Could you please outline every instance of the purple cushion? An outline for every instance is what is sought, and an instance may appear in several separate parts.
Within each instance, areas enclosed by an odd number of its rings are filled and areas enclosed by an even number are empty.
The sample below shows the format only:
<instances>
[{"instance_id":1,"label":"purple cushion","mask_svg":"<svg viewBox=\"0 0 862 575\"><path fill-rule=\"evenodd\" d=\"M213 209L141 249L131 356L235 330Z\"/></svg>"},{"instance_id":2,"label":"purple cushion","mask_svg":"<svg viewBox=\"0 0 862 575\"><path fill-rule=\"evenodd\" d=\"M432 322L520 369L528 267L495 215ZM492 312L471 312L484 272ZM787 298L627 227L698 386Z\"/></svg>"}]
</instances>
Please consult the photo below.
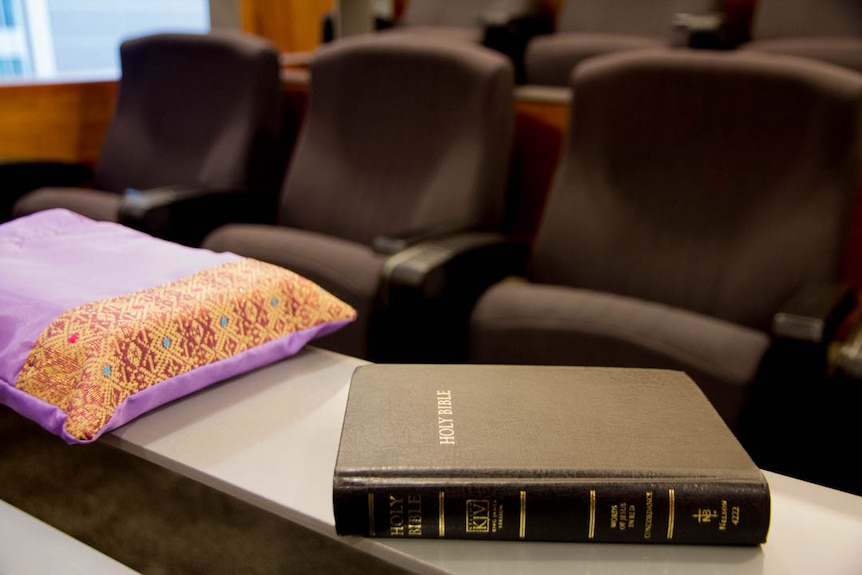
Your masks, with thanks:
<instances>
[{"instance_id":1,"label":"purple cushion","mask_svg":"<svg viewBox=\"0 0 862 575\"><path fill-rule=\"evenodd\" d=\"M309 280L289 270L253 259L173 244L110 222L96 222L67 210L47 210L0 225L0 401L71 443L86 443L156 407L220 381L295 354L309 341L332 332L356 318L355 310Z\"/></svg>"}]
</instances>

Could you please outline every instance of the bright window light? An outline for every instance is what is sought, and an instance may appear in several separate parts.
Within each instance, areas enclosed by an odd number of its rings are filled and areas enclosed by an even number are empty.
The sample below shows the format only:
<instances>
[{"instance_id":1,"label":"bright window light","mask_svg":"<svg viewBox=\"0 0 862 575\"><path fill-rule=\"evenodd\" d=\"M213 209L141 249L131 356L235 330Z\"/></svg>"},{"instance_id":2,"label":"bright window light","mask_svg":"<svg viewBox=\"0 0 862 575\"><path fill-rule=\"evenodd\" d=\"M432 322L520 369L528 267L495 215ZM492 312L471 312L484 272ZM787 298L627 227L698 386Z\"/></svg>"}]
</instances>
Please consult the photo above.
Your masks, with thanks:
<instances>
[{"instance_id":1,"label":"bright window light","mask_svg":"<svg viewBox=\"0 0 862 575\"><path fill-rule=\"evenodd\" d=\"M209 0L0 0L0 81L44 81L118 78L120 73L119 44L127 38L158 32L207 32L210 27Z\"/></svg>"}]
</instances>

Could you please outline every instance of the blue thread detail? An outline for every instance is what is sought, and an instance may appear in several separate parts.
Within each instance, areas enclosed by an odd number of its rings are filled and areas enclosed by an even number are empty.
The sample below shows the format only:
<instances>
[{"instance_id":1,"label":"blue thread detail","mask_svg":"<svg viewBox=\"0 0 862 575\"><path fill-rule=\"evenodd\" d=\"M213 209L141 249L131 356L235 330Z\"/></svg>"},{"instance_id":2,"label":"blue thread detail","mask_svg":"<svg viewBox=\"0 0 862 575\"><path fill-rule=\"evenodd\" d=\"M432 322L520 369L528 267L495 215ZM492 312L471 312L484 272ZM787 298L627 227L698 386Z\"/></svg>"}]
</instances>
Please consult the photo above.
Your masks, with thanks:
<instances>
[{"instance_id":1,"label":"blue thread detail","mask_svg":"<svg viewBox=\"0 0 862 575\"><path fill-rule=\"evenodd\" d=\"M222 327L226 327L228 324L228 318L225 316L223 316L220 320L220 324Z\"/></svg>"},{"instance_id":2,"label":"blue thread detail","mask_svg":"<svg viewBox=\"0 0 862 575\"><path fill-rule=\"evenodd\" d=\"M165 348L169 348L171 344L171 341L169 337L164 337L162 341L163 347Z\"/></svg>"},{"instance_id":3,"label":"blue thread detail","mask_svg":"<svg viewBox=\"0 0 862 575\"><path fill-rule=\"evenodd\" d=\"M274 308L275 307L278 305L278 299L274 297L271 300L271 304Z\"/></svg>"},{"instance_id":4,"label":"blue thread detail","mask_svg":"<svg viewBox=\"0 0 862 575\"><path fill-rule=\"evenodd\" d=\"M111 366L107 365L102 368L103 375L107 377L111 377L112 371Z\"/></svg>"}]
</instances>

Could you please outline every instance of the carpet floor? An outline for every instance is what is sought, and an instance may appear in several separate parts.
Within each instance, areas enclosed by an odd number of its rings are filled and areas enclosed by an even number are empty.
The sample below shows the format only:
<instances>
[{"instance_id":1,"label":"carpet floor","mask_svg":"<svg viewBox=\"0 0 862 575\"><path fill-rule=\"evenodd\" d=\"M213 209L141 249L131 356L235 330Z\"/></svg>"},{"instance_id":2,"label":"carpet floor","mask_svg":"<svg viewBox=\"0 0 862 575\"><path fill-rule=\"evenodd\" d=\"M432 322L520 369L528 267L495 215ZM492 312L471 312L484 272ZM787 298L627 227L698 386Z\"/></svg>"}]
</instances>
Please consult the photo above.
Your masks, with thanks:
<instances>
[{"instance_id":1,"label":"carpet floor","mask_svg":"<svg viewBox=\"0 0 862 575\"><path fill-rule=\"evenodd\" d=\"M405 571L367 556L308 529L293 524L242 501L99 442L70 446L7 408L0 407L0 498L143 574L331 574L401 574Z\"/></svg>"}]
</instances>

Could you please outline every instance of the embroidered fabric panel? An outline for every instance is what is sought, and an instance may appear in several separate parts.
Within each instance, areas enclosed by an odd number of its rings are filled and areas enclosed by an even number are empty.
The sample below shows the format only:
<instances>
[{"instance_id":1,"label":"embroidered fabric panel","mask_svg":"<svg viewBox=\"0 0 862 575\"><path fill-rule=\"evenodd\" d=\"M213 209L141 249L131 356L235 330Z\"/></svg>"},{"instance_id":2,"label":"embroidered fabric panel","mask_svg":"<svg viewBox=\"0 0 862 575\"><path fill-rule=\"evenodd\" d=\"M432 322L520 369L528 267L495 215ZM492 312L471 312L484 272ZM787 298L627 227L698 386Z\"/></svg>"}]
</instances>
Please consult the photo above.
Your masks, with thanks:
<instances>
[{"instance_id":1,"label":"embroidered fabric panel","mask_svg":"<svg viewBox=\"0 0 862 575\"><path fill-rule=\"evenodd\" d=\"M85 304L63 313L38 337L15 384L18 389L57 407L68 415L63 429L71 436L83 440L91 439L110 419L117 408L130 396L160 382L287 335L322 324L355 318L355 311L348 305L305 278L283 268L256 260L244 258L218 265L173 282L121 296Z\"/></svg>"}]
</instances>

